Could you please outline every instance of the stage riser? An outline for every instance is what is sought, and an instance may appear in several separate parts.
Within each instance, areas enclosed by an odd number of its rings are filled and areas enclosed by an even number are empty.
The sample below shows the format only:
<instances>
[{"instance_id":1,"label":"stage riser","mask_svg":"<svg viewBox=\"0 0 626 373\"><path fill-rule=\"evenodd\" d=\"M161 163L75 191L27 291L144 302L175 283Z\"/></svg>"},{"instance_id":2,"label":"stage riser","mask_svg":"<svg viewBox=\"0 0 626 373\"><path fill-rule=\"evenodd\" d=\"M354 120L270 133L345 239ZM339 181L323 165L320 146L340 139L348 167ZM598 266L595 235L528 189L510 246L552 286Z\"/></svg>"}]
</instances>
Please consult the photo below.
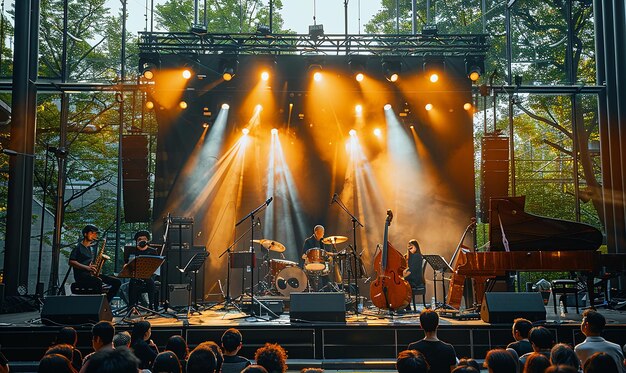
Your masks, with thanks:
<instances>
[{"instance_id":1,"label":"stage riser","mask_svg":"<svg viewBox=\"0 0 626 373\"><path fill-rule=\"evenodd\" d=\"M353 325L337 326L333 325L265 326L238 326L243 335L243 344L242 355L252 359L255 350L266 342L280 343L287 350L290 359L386 359L393 358L411 342L423 338L423 332L416 326L357 326ZM508 325L466 327L468 326L441 326L438 336L445 341L452 342L459 357L466 356L482 359L490 348L504 347L512 341L511 330ZM3 352L10 361L38 361L56 336L58 328L50 327L2 327L0 331L0 342ZM218 341L228 326L218 327L196 327L178 328L153 326L152 339L162 349L171 335L181 334L186 337L191 349L204 340ZM548 326L559 342L574 344L580 343L584 338L577 325L563 325L561 326ZM607 339L621 345L626 344L626 325L613 325L607 327L604 334ZM78 346L84 354L91 351L91 336L89 327L78 328ZM118 326L116 330L129 330L124 326Z\"/></svg>"}]
</instances>

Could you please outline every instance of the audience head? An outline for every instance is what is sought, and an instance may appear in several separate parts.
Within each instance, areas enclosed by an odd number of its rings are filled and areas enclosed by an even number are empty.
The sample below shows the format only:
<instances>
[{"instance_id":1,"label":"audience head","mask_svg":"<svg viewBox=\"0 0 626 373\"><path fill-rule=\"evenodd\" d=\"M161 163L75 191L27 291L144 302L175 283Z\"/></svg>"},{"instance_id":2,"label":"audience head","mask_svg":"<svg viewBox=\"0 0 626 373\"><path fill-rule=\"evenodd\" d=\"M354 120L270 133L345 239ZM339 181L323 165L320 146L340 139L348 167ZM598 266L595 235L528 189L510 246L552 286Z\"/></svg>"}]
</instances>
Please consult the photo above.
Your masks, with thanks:
<instances>
[{"instance_id":1,"label":"audience head","mask_svg":"<svg viewBox=\"0 0 626 373\"><path fill-rule=\"evenodd\" d=\"M425 332L433 332L437 329L439 321L439 317L437 313L433 310L429 309L424 309L420 314L420 324L422 328Z\"/></svg>"},{"instance_id":2,"label":"audience head","mask_svg":"<svg viewBox=\"0 0 626 373\"><path fill-rule=\"evenodd\" d=\"M40 360L37 372L40 373L76 373L76 370L72 367L70 359L62 355L54 353L44 355L42 359Z\"/></svg>"},{"instance_id":3,"label":"audience head","mask_svg":"<svg viewBox=\"0 0 626 373\"><path fill-rule=\"evenodd\" d=\"M118 332L113 338L113 345L115 348L124 347L130 347L131 337L130 333L126 331L121 331L123 332Z\"/></svg>"},{"instance_id":4,"label":"audience head","mask_svg":"<svg viewBox=\"0 0 626 373\"><path fill-rule=\"evenodd\" d=\"M300 372L301 373L323 373L324 371L324 369L320 368L302 368Z\"/></svg>"},{"instance_id":5,"label":"audience head","mask_svg":"<svg viewBox=\"0 0 626 373\"><path fill-rule=\"evenodd\" d=\"M112 344L113 337L115 333L115 329L112 323L108 321L101 321L92 326L92 345L95 351L97 351L103 347Z\"/></svg>"},{"instance_id":6,"label":"audience head","mask_svg":"<svg viewBox=\"0 0 626 373\"><path fill-rule=\"evenodd\" d=\"M464 366L470 367L475 369L476 371L480 372L481 368L479 363L475 360L471 358L461 358L458 363L457 365L461 367Z\"/></svg>"},{"instance_id":7,"label":"audience head","mask_svg":"<svg viewBox=\"0 0 626 373\"><path fill-rule=\"evenodd\" d=\"M491 349L487 354L484 362L484 366L488 368L489 373L505 373L516 372L518 366L518 362L514 358L509 352L503 349Z\"/></svg>"},{"instance_id":8,"label":"audience head","mask_svg":"<svg viewBox=\"0 0 626 373\"><path fill-rule=\"evenodd\" d=\"M523 339L527 339L530 331L532 327L532 323L528 320L523 318L516 318L514 322L512 329L512 333L515 340L518 341Z\"/></svg>"},{"instance_id":9,"label":"audience head","mask_svg":"<svg viewBox=\"0 0 626 373\"><path fill-rule=\"evenodd\" d=\"M234 328L230 328L224 332L221 338L221 343L225 353L231 353L229 354L235 353L241 348L242 344L242 335L238 330Z\"/></svg>"},{"instance_id":10,"label":"audience head","mask_svg":"<svg viewBox=\"0 0 626 373\"><path fill-rule=\"evenodd\" d=\"M107 349L98 351L88 360L84 369L84 373L137 373L140 361L128 348L122 347L115 349Z\"/></svg>"},{"instance_id":11,"label":"audience head","mask_svg":"<svg viewBox=\"0 0 626 373\"><path fill-rule=\"evenodd\" d=\"M603 352L596 352L584 362L584 373L615 373L619 372L618 367L614 359L609 355Z\"/></svg>"},{"instance_id":12,"label":"audience head","mask_svg":"<svg viewBox=\"0 0 626 373\"><path fill-rule=\"evenodd\" d=\"M580 361L577 355L571 347L567 344L559 343L552 348L550 356L550 360L552 365L565 365L570 366L578 370L580 369Z\"/></svg>"},{"instance_id":13,"label":"audience head","mask_svg":"<svg viewBox=\"0 0 626 373\"><path fill-rule=\"evenodd\" d=\"M262 347L256 350L255 359L258 365L262 366L266 369L268 373L283 373L287 371L287 364L286 366L287 355L286 351L278 344L267 343Z\"/></svg>"},{"instance_id":14,"label":"audience head","mask_svg":"<svg viewBox=\"0 0 626 373\"><path fill-rule=\"evenodd\" d=\"M548 350L552 348L554 344L554 338L551 332L546 328L542 326L538 326L531 329L529 333L529 340L532 345L535 352L539 352L541 350Z\"/></svg>"},{"instance_id":15,"label":"audience head","mask_svg":"<svg viewBox=\"0 0 626 373\"><path fill-rule=\"evenodd\" d=\"M55 344L68 344L72 346L73 347L75 347L77 342L77 334L76 330L72 327L62 327L64 328L60 329L57 335L55 342Z\"/></svg>"},{"instance_id":16,"label":"audience head","mask_svg":"<svg viewBox=\"0 0 626 373\"><path fill-rule=\"evenodd\" d=\"M153 373L181 373L182 369L181 365L178 358L174 352L170 351L166 351L158 354L153 363L151 371Z\"/></svg>"},{"instance_id":17,"label":"audience head","mask_svg":"<svg viewBox=\"0 0 626 373\"><path fill-rule=\"evenodd\" d=\"M150 322L146 321L139 321L134 323L131 333L131 346L132 346L141 341L149 340L151 333L151 326Z\"/></svg>"},{"instance_id":18,"label":"audience head","mask_svg":"<svg viewBox=\"0 0 626 373\"><path fill-rule=\"evenodd\" d=\"M481 371L474 368L475 367L468 366L458 366L452 370L452 373L478 373Z\"/></svg>"},{"instance_id":19,"label":"audience head","mask_svg":"<svg viewBox=\"0 0 626 373\"><path fill-rule=\"evenodd\" d=\"M187 362L186 373L211 373L216 371L217 362L216 357L212 350L207 344L201 343L190 353Z\"/></svg>"},{"instance_id":20,"label":"audience head","mask_svg":"<svg viewBox=\"0 0 626 373\"><path fill-rule=\"evenodd\" d=\"M189 352L187 344L183 337L179 335L174 335L169 338L165 348L166 351L171 351L175 353L179 360L179 361L186 360L189 354Z\"/></svg>"},{"instance_id":21,"label":"audience head","mask_svg":"<svg viewBox=\"0 0 626 373\"><path fill-rule=\"evenodd\" d=\"M427 373L429 370L429 365L426 360L422 353L416 350L405 350L400 352L397 358L396 365L397 372L402 373Z\"/></svg>"},{"instance_id":22,"label":"audience head","mask_svg":"<svg viewBox=\"0 0 626 373\"><path fill-rule=\"evenodd\" d=\"M51 347L46 351L45 355L54 354L58 354L63 356L72 361L73 355L73 348L71 345L67 344L58 344Z\"/></svg>"},{"instance_id":23,"label":"audience head","mask_svg":"<svg viewBox=\"0 0 626 373\"><path fill-rule=\"evenodd\" d=\"M550 362L548 358L544 355L537 352L532 352L527 358L525 363L523 373L542 373L550 366Z\"/></svg>"},{"instance_id":24,"label":"audience head","mask_svg":"<svg viewBox=\"0 0 626 373\"><path fill-rule=\"evenodd\" d=\"M583 312L583 317L581 325L581 330L585 336L599 336L602 332L606 324L606 320L604 316L598 312L592 309L588 309Z\"/></svg>"},{"instance_id":25,"label":"audience head","mask_svg":"<svg viewBox=\"0 0 626 373\"><path fill-rule=\"evenodd\" d=\"M262 366L258 365L249 365L240 372L243 373L268 373L266 369Z\"/></svg>"},{"instance_id":26,"label":"audience head","mask_svg":"<svg viewBox=\"0 0 626 373\"><path fill-rule=\"evenodd\" d=\"M544 373L577 373L580 371L568 365L552 365L546 369Z\"/></svg>"},{"instance_id":27,"label":"audience head","mask_svg":"<svg viewBox=\"0 0 626 373\"><path fill-rule=\"evenodd\" d=\"M219 346L215 342L211 341L206 341L201 343L198 347L203 346L203 348L209 348L214 354L216 361L216 366L215 371L217 372L221 372L221 368L223 363L223 357L222 352Z\"/></svg>"}]
</instances>

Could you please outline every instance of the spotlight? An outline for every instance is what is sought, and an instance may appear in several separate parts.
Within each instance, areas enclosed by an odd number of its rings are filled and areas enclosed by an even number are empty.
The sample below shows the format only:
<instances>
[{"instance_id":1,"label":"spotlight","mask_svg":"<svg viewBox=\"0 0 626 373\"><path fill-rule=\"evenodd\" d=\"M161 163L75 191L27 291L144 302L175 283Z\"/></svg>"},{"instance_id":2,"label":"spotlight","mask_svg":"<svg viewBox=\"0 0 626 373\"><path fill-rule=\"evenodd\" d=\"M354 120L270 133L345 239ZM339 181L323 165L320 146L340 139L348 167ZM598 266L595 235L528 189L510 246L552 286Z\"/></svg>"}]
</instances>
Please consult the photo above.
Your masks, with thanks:
<instances>
[{"instance_id":1,"label":"spotlight","mask_svg":"<svg viewBox=\"0 0 626 373\"><path fill-rule=\"evenodd\" d=\"M433 105L431 103L427 103L425 106L425 110L429 111L433 109Z\"/></svg>"},{"instance_id":2,"label":"spotlight","mask_svg":"<svg viewBox=\"0 0 626 373\"><path fill-rule=\"evenodd\" d=\"M278 133L278 129L274 128L272 129L271 130L271 134L273 135L277 135Z\"/></svg>"},{"instance_id":3,"label":"spotlight","mask_svg":"<svg viewBox=\"0 0 626 373\"><path fill-rule=\"evenodd\" d=\"M222 76L225 81L230 81L235 75L237 71L238 64L238 60L236 59L226 59L221 61L221 68Z\"/></svg>"},{"instance_id":4,"label":"spotlight","mask_svg":"<svg viewBox=\"0 0 626 373\"><path fill-rule=\"evenodd\" d=\"M145 106L149 110L154 108L154 103L151 101L146 101Z\"/></svg>"},{"instance_id":5,"label":"spotlight","mask_svg":"<svg viewBox=\"0 0 626 373\"><path fill-rule=\"evenodd\" d=\"M143 72L143 77L148 80L149 80L153 79L154 75L153 71L149 69L148 69Z\"/></svg>"},{"instance_id":6,"label":"spotlight","mask_svg":"<svg viewBox=\"0 0 626 373\"><path fill-rule=\"evenodd\" d=\"M221 109L226 110L228 110L230 108L229 104L225 103L224 102L221 106Z\"/></svg>"},{"instance_id":7,"label":"spotlight","mask_svg":"<svg viewBox=\"0 0 626 373\"><path fill-rule=\"evenodd\" d=\"M467 57L465 61L465 67L468 78L473 82L476 82L481 76L484 69L484 61L478 57Z\"/></svg>"},{"instance_id":8,"label":"spotlight","mask_svg":"<svg viewBox=\"0 0 626 373\"><path fill-rule=\"evenodd\" d=\"M355 76L356 81L361 82L364 80L364 74L362 73L357 73Z\"/></svg>"},{"instance_id":9,"label":"spotlight","mask_svg":"<svg viewBox=\"0 0 626 373\"><path fill-rule=\"evenodd\" d=\"M315 81L318 82L320 82L322 80L322 76L321 72L317 71L319 72L315 72L313 76Z\"/></svg>"},{"instance_id":10,"label":"spotlight","mask_svg":"<svg viewBox=\"0 0 626 373\"><path fill-rule=\"evenodd\" d=\"M179 107L184 110L185 109L187 109L188 105L185 101L180 101L179 103Z\"/></svg>"},{"instance_id":11,"label":"spotlight","mask_svg":"<svg viewBox=\"0 0 626 373\"><path fill-rule=\"evenodd\" d=\"M259 35L269 35L271 34L271 30L269 26L264 24L258 24L256 29L256 33Z\"/></svg>"},{"instance_id":12,"label":"spotlight","mask_svg":"<svg viewBox=\"0 0 626 373\"><path fill-rule=\"evenodd\" d=\"M269 72L265 71L264 70L261 74L261 79L264 81L268 81L269 79Z\"/></svg>"},{"instance_id":13,"label":"spotlight","mask_svg":"<svg viewBox=\"0 0 626 373\"><path fill-rule=\"evenodd\" d=\"M409 129L410 127L410 129L414 129L414 125L410 125Z\"/></svg>"},{"instance_id":14,"label":"spotlight","mask_svg":"<svg viewBox=\"0 0 626 373\"><path fill-rule=\"evenodd\" d=\"M322 36L324 36L324 29L322 24L318 24L320 25L309 25L309 36L314 40Z\"/></svg>"},{"instance_id":15,"label":"spotlight","mask_svg":"<svg viewBox=\"0 0 626 373\"><path fill-rule=\"evenodd\" d=\"M242 134L245 136L247 136L249 134L250 130L247 128L243 128L242 130Z\"/></svg>"},{"instance_id":16,"label":"spotlight","mask_svg":"<svg viewBox=\"0 0 626 373\"><path fill-rule=\"evenodd\" d=\"M439 58L434 58L430 57L425 60L423 64L423 70L430 82L435 83L439 80L440 76L439 75L443 73L445 69L445 63L443 59Z\"/></svg>"},{"instance_id":17,"label":"spotlight","mask_svg":"<svg viewBox=\"0 0 626 373\"><path fill-rule=\"evenodd\" d=\"M357 133L356 130L352 129L349 131L349 135L352 136L356 136Z\"/></svg>"},{"instance_id":18,"label":"spotlight","mask_svg":"<svg viewBox=\"0 0 626 373\"><path fill-rule=\"evenodd\" d=\"M399 74L401 71L401 65L400 61L383 61L382 66L384 75L387 80L391 82L396 82L399 78Z\"/></svg>"},{"instance_id":19,"label":"spotlight","mask_svg":"<svg viewBox=\"0 0 626 373\"><path fill-rule=\"evenodd\" d=\"M356 115L361 115L363 110L362 105L358 104L356 105L355 106L355 111Z\"/></svg>"},{"instance_id":20,"label":"spotlight","mask_svg":"<svg viewBox=\"0 0 626 373\"><path fill-rule=\"evenodd\" d=\"M352 73L357 81L360 82L364 80L364 73L366 69L365 67L366 65L366 59L355 56L350 59L348 63L350 67Z\"/></svg>"},{"instance_id":21,"label":"spotlight","mask_svg":"<svg viewBox=\"0 0 626 373\"><path fill-rule=\"evenodd\" d=\"M318 82L322 80L322 76L321 71L322 73L322 67L321 63L317 62L318 60L313 61L315 62L310 63L308 69L309 73L313 74L313 77L316 82Z\"/></svg>"},{"instance_id":22,"label":"spotlight","mask_svg":"<svg viewBox=\"0 0 626 373\"><path fill-rule=\"evenodd\" d=\"M432 73L429 78L429 79L432 83L436 83L439 79L439 75L436 73Z\"/></svg>"},{"instance_id":23,"label":"spotlight","mask_svg":"<svg viewBox=\"0 0 626 373\"><path fill-rule=\"evenodd\" d=\"M392 107L391 104L385 104L384 106L384 110L391 110Z\"/></svg>"},{"instance_id":24,"label":"spotlight","mask_svg":"<svg viewBox=\"0 0 626 373\"><path fill-rule=\"evenodd\" d=\"M209 123L206 122L202 124L203 128L208 128L209 127Z\"/></svg>"},{"instance_id":25,"label":"spotlight","mask_svg":"<svg viewBox=\"0 0 626 373\"><path fill-rule=\"evenodd\" d=\"M263 109L262 105L258 104L255 107L255 111L257 112L261 112Z\"/></svg>"},{"instance_id":26,"label":"spotlight","mask_svg":"<svg viewBox=\"0 0 626 373\"><path fill-rule=\"evenodd\" d=\"M373 132L373 134L377 137L381 137L382 135L382 130L381 132L380 128L375 128Z\"/></svg>"},{"instance_id":27,"label":"spotlight","mask_svg":"<svg viewBox=\"0 0 626 373\"><path fill-rule=\"evenodd\" d=\"M157 71L160 65L160 61L158 55L154 54L143 54L139 59L139 70L143 78L147 80L151 80L154 78Z\"/></svg>"},{"instance_id":28,"label":"spotlight","mask_svg":"<svg viewBox=\"0 0 626 373\"><path fill-rule=\"evenodd\" d=\"M472 104L468 102L463 105L464 110L468 111L471 110L472 106Z\"/></svg>"},{"instance_id":29,"label":"spotlight","mask_svg":"<svg viewBox=\"0 0 626 373\"><path fill-rule=\"evenodd\" d=\"M182 77L187 80L191 78L191 74L192 75L190 70L188 69L184 69L182 72Z\"/></svg>"}]
</instances>

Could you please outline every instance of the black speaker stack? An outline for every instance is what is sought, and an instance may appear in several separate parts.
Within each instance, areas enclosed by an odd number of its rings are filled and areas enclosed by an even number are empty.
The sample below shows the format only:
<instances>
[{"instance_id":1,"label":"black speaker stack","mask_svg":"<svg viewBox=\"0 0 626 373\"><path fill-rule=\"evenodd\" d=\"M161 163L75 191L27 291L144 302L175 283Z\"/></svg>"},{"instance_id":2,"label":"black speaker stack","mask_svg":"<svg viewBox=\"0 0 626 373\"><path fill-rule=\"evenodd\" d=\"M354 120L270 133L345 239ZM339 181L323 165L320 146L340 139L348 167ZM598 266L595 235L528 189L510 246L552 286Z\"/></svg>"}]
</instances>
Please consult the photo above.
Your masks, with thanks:
<instances>
[{"instance_id":1,"label":"black speaker stack","mask_svg":"<svg viewBox=\"0 0 626 373\"><path fill-rule=\"evenodd\" d=\"M482 138L481 157L481 174L482 178L481 189L481 201L480 206L481 220L487 223L489 216L489 199L492 197L503 197L509 195L509 137L493 135L487 135Z\"/></svg>"},{"instance_id":2,"label":"black speaker stack","mask_svg":"<svg viewBox=\"0 0 626 373\"><path fill-rule=\"evenodd\" d=\"M515 318L525 318L532 322L546 320L546 311L541 294L537 292L520 293L510 292L486 292L481 307L480 313L482 321L489 323L502 323L511 324Z\"/></svg>"},{"instance_id":3,"label":"black speaker stack","mask_svg":"<svg viewBox=\"0 0 626 373\"><path fill-rule=\"evenodd\" d=\"M150 221L150 202L149 183L148 160L148 139L146 135L138 134L124 135L122 139L122 159L123 181L123 194L124 220L129 223Z\"/></svg>"}]
</instances>

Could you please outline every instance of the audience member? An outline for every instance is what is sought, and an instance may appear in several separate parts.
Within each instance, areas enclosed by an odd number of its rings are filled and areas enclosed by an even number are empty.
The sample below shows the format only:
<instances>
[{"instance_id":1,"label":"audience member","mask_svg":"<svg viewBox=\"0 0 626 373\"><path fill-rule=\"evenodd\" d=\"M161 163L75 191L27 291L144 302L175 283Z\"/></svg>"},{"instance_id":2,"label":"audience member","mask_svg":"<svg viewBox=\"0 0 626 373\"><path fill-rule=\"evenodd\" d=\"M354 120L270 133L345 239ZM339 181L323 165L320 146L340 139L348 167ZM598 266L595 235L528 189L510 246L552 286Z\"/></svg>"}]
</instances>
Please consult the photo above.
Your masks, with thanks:
<instances>
[{"instance_id":1,"label":"audience member","mask_svg":"<svg viewBox=\"0 0 626 373\"><path fill-rule=\"evenodd\" d=\"M510 343L507 347L512 349L516 351L518 356L521 356L527 353L534 352L528 338L529 332L532 328L532 324L529 320L522 318L516 318L512 328L512 332L515 342Z\"/></svg>"},{"instance_id":2,"label":"audience member","mask_svg":"<svg viewBox=\"0 0 626 373\"><path fill-rule=\"evenodd\" d=\"M480 372L481 368L479 363L475 360L471 358L464 358L460 359L457 365L458 366L467 366L473 368L477 371Z\"/></svg>"},{"instance_id":3,"label":"audience member","mask_svg":"<svg viewBox=\"0 0 626 373\"><path fill-rule=\"evenodd\" d=\"M75 373L77 372L73 367L70 360L65 356L54 353L44 355L42 359L40 360L37 372L40 373Z\"/></svg>"},{"instance_id":4,"label":"audience member","mask_svg":"<svg viewBox=\"0 0 626 373\"><path fill-rule=\"evenodd\" d=\"M69 360L71 361L73 354L72 348L70 345L66 344L58 344L51 347L45 352L44 357L45 355L54 354L58 354L64 356Z\"/></svg>"},{"instance_id":5,"label":"audience member","mask_svg":"<svg viewBox=\"0 0 626 373\"><path fill-rule=\"evenodd\" d=\"M466 366L457 366L454 370L453 368L452 373L479 373L480 371L473 367L465 365Z\"/></svg>"},{"instance_id":6,"label":"audience member","mask_svg":"<svg viewBox=\"0 0 626 373\"><path fill-rule=\"evenodd\" d=\"M513 373L517 371L518 365L514 358L512 354L507 351L503 349L491 349L487 354L485 358L484 365L488 370L489 373Z\"/></svg>"},{"instance_id":7,"label":"audience member","mask_svg":"<svg viewBox=\"0 0 626 373\"><path fill-rule=\"evenodd\" d=\"M140 360L127 348L122 347L117 349L106 349L98 351L91 357L81 371L85 373L137 373Z\"/></svg>"},{"instance_id":8,"label":"audience member","mask_svg":"<svg viewBox=\"0 0 626 373\"><path fill-rule=\"evenodd\" d=\"M435 310L425 309L420 313L420 324L426 336L421 340L409 344L407 350L416 350L422 353L425 357L430 366L430 372L435 373L448 373L456 366L457 362L456 354L453 346L438 339L437 332L439 317Z\"/></svg>"},{"instance_id":9,"label":"audience member","mask_svg":"<svg viewBox=\"0 0 626 373\"><path fill-rule=\"evenodd\" d=\"M54 345L67 344L71 346L73 355L71 359L72 365L76 370L80 370L82 366L82 362L83 358L81 351L76 348L77 342L77 335L76 330L72 327L64 327L59 330Z\"/></svg>"},{"instance_id":10,"label":"audience member","mask_svg":"<svg viewBox=\"0 0 626 373\"><path fill-rule=\"evenodd\" d=\"M239 373L246 367L251 364L247 358L237 355L242 347L242 335L236 328L232 328L225 331L221 338L221 343L223 351L223 356L222 373Z\"/></svg>"},{"instance_id":11,"label":"audience member","mask_svg":"<svg viewBox=\"0 0 626 373\"><path fill-rule=\"evenodd\" d=\"M426 360L423 354L418 351L414 350L406 350L400 352L397 358L396 365L396 369L398 373L427 373L429 370L429 365Z\"/></svg>"},{"instance_id":12,"label":"audience member","mask_svg":"<svg viewBox=\"0 0 626 373\"><path fill-rule=\"evenodd\" d=\"M563 343L559 343L554 346L551 351L550 357L550 361L552 365L565 365L570 366L577 371L581 368L580 360L572 348L568 345Z\"/></svg>"},{"instance_id":13,"label":"audience member","mask_svg":"<svg viewBox=\"0 0 626 373\"><path fill-rule=\"evenodd\" d=\"M527 358L524 366L523 373L543 373L550 365L550 360L544 355L538 352L532 352Z\"/></svg>"},{"instance_id":14,"label":"audience member","mask_svg":"<svg viewBox=\"0 0 626 373\"><path fill-rule=\"evenodd\" d=\"M153 373L182 373L182 368L178 358L174 352L170 351L165 351L158 354L154 361L151 371Z\"/></svg>"},{"instance_id":15,"label":"audience member","mask_svg":"<svg viewBox=\"0 0 626 373\"><path fill-rule=\"evenodd\" d=\"M114 348L125 347L130 348L131 341L131 337L130 333L126 331L122 331L115 334L113 338L113 344Z\"/></svg>"},{"instance_id":16,"label":"audience member","mask_svg":"<svg viewBox=\"0 0 626 373\"><path fill-rule=\"evenodd\" d=\"M215 355L210 347L201 343L190 353L187 362L187 367L186 373L211 373L216 372L216 368L217 362Z\"/></svg>"},{"instance_id":17,"label":"audience member","mask_svg":"<svg viewBox=\"0 0 626 373\"><path fill-rule=\"evenodd\" d=\"M83 360L82 364L85 365L94 353L103 350L110 350L114 348L112 343L113 337L115 333L115 329L112 323L108 321L101 321L92 326L92 347L95 351L90 354L86 355Z\"/></svg>"},{"instance_id":18,"label":"audience member","mask_svg":"<svg viewBox=\"0 0 626 373\"><path fill-rule=\"evenodd\" d=\"M9 363L4 354L0 351L0 373L9 373L10 369Z\"/></svg>"},{"instance_id":19,"label":"audience member","mask_svg":"<svg viewBox=\"0 0 626 373\"><path fill-rule=\"evenodd\" d=\"M216 372L221 372L223 361L223 357L222 352L219 346L215 342L211 341L206 341L201 343L201 345L204 345L210 348L214 354L216 359Z\"/></svg>"},{"instance_id":20,"label":"audience member","mask_svg":"<svg viewBox=\"0 0 626 373\"><path fill-rule=\"evenodd\" d=\"M175 353L178 358L181 365L182 371L185 372L186 370L187 359L189 354L188 346L185 340L182 336L178 335L174 335L169 338L165 348L166 351L171 351Z\"/></svg>"},{"instance_id":21,"label":"audience member","mask_svg":"<svg viewBox=\"0 0 626 373\"><path fill-rule=\"evenodd\" d=\"M623 366L624 356L619 345L605 340L601 335L604 329L606 322L605 317L597 311L590 309L583 311L583 317L581 325L581 331L587 338L581 343L576 345L574 349L580 360L583 365L590 356L597 352L603 352L612 357L620 371L624 371Z\"/></svg>"},{"instance_id":22,"label":"audience member","mask_svg":"<svg viewBox=\"0 0 626 373\"><path fill-rule=\"evenodd\" d=\"M266 369L263 367L259 365L250 365L240 372L242 373L268 373Z\"/></svg>"},{"instance_id":23,"label":"audience member","mask_svg":"<svg viewBox=\"0 0 626 373\"><path fill-rule=\"evenodd\" d=\"M300 372L301 373L323 373L324 371L324 369L320 368L302 368Z\"/></svg>"},{"instance_id":24,"label":"audience member","mask_svg":"<svg viewBox=\"0 0 626 373\"><path fill-rule=\"evenodd\" d=\"M581 370L577 370L572 367L568 365L552 365L546 369L544 373L579 373L580 371Z\"/></svg>"},{"instance_id":25,"label":"audience member","mask_svg":"<svg viewBox=\"0 0 626 373\"><path fill-rule=\"evenodd\" d=\"M255 359L257 364L262 366L266 369L268 373L283 373L287 371L287 366L286 362L287 358L287 354L285 350L278 344L267 343L262 347L256 350Z\"/></svg>"},{"instance_id":26,"label":"audience member","mask_svg":"<svg viewBox=\"0 0 626 373\"><path fill-rule=\"evenodd\" d=\"M531 329L529 333L529 340L533 349L533 352L542 353L549 361L552 347L554 346L554 338L552 332L546 328L542 326L538 326ZM527 353L519 357L519 362L521 367L524 367L526 360L531 353Z\"/></svg>"},{"instance_id":27,"label":"audience member","mask_svg":"<svg viewBox=\"0 0 626 373\"><path fill-rule=\"evenodd\" d=\"M131 348L136 357L140 360L139 369L151 369L154 360L159 352L157 347L151 339L151 324L147 321L140 321L135 323L134 323L131 334Z\"/></svg>"},{"instance_id":28,"label":"audience member","mask_svg":"<svg viewBox=\"0 0 626 373\"><path fill-rule=\"evenodd\" d=\"M586 359L584 363L584 373L616 373L620 372L619 367L616 363L613 357L608 354L604 352L596 352Z\"/></svg>"}]
</instances>

